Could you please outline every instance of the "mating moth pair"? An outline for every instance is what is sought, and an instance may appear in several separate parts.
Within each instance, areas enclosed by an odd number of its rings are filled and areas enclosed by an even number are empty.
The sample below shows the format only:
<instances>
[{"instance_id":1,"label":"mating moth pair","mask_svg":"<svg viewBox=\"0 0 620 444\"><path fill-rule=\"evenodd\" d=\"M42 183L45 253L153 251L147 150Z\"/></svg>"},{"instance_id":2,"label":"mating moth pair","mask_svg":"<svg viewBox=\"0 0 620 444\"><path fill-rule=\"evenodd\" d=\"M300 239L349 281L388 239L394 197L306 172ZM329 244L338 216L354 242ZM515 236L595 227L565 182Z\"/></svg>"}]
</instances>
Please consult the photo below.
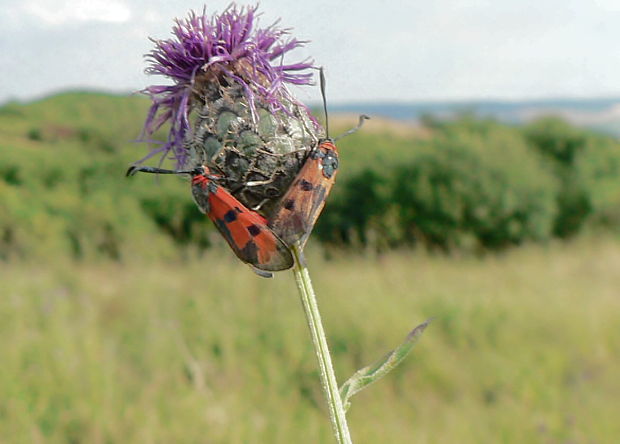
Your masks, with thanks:
<instances>
[{"instance_id":1,"label":"mating moth pair","mask_svg":"<svg viewBox=\"0 0 620 444\"><path fill-rule=\"evenodd\" d=\"M303 248L324 206L335 180L339 165L339 158L335 141L358 130L369 116L361 115L357 126L335 139L326 138L318 141L308 150L295 177L277 203L274 210L269 212L270 216L266 218L258 212L258 207L250 209L221 184L227 177L212 174L210 168L204 163L193 170L175 171L149 167L132 167L127 171L128 176L141 172L168 174L189 174L192 178L192 195L199 209L209 217L239 259L248 264L262 277L272 277L272 272L290 269L294 264L294 259L290 248L297 243ZM325 80L322 67L320 73L320 84L326 121L326 133L329 134L325 93ZM251 188L247 181L242 188ZM210 156L215 158L220 149ZM240 160L233 158L231 163ZM231 174L238 173L232 169ZM224 107L232 106L228 103Z\"/></svg>"},{"instance_id":2,"label":"mating moth pair","mask_svg":"<svg viewBox=\"0 0 620 444\"><path fill-rule=\"evenodd\" d=\"M330 139L324 139L310 150L300 170L290 186L281 199L272 218L268 220L256 211L249 209L227 190L215 182L220 176L211 174L210 169L205 165L186 171L174 171L148 167L132 167L127 171L128 176L141 172L168 174L189 174L193 177L191 184L193 197L200 210L209 217L239 259L255 268L261 276L271 276L270 272L289 269L293 266L294 260L289 246L299 242L303 247L325 204L326 199L334 183L339 164L338 153L334 142Z\"/></svg>"}]
</instances>

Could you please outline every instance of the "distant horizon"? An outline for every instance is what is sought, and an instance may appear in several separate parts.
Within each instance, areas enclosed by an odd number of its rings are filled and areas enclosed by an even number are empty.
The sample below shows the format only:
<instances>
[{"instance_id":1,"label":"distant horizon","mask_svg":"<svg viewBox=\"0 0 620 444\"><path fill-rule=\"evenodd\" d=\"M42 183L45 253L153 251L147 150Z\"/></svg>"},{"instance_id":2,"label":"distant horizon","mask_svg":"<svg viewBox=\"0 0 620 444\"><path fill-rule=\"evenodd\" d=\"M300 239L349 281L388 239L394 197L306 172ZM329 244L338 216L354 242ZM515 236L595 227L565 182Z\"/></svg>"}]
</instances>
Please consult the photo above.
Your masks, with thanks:
<instances>
[{"instance_id":1,"label":"distant horizon","mask_svg":"<svg viewBox=\"0 0 620 444\"><path fill-rule=\"evenodd\" d=\"M330 100L328 96L328 105L337 107L351 105L368 104L375 105L408 106L413 104L426 105L490 104L498 103L507 104L540 104L559 103L566 104L572 102L580 103L593 102L620 102L620 92L614 94L604 95L573 95L564 95L535 96L520 98L503 97L499 96L495 97L445 98L393 99ZM55 90L25 99L21 98L8 98L0 103L0 107L11 103L28 104L44 100L56 96L78 93L97 94L125 97L135 96L147 99L146 96L141 95L140 91L125 91L85 86ZM322 106L322 102L314 100L304 101L309 107Z\"/></svg>"}]
</instances>

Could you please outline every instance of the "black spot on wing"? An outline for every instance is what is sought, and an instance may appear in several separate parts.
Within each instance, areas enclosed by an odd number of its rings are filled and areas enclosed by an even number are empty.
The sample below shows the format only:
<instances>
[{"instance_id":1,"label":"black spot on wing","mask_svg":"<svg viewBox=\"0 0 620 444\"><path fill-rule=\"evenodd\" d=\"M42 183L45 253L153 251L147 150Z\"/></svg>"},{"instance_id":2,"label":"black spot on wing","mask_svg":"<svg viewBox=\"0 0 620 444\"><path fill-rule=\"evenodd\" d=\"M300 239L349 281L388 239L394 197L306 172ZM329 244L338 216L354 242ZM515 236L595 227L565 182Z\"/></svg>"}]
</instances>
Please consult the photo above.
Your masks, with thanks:
<instances>
[{"instance_id":1,"label":"black spot on wing","mask_svg":"<svg viewBox=\"0 0 620 444\"><path fill-rule=\"evenodd\" d=\"M291 211L294 210L295 206L295 200L293 199L288 199L284 204L284 208L287 210Z\"/></svg>"},{"instance_id":2,"label":"black spot on wing","mask_svg":"<svg viewBox=\"0 0 620 444\"><path fill-rule=\"evenodd\" d=\"M258 247L254 241L249 241L239 252L238 256L247 263L249 263L255 266L259 265L258 262Z\"/></svg>"},{"instance_id":3,"label":"black spot on wing","mask_svg":"<svg viewBox=\"0 0 620 444\"><path fill-rule=\"evenodd\" d=\"M233 249L234 251L234 241L232 235L229 230L227 224L220 219L217 219L213 221L216 227L220 232L225 239Z\"/></svg>"},{"instance_id":4,"label":"black spot on wing","mask_svg":"<svg viewBox=\"0 0 620 444\"><path fill-rule=\"evenodd\" d=\"M227 223L229 223L234 222L237 218L237 212L234 210L229 210L224 216L224 221Z\"/></svg>"},{"instance_id":5,"label":"black spot on wing","mask_svg":"<svg viewBox=\"0 0 620 444\"><path fill-rule=\"evenodd\" d=\"M312 183L309 182L304 179L301 179L299 183L299 185L303 192L304 191L312 191L313 187Z\"/></svg>"},{"instance_id":6,"label":"black spot on wing","mask_svg":"<svg viewBox=\"0 0 620 444\"><path fill-rule=\"evenodd\" d=\"M258 236L261 232L261 228L254 224L247 226L247 228L248 232L254 237Z\"/></svg>"}]
</instances>

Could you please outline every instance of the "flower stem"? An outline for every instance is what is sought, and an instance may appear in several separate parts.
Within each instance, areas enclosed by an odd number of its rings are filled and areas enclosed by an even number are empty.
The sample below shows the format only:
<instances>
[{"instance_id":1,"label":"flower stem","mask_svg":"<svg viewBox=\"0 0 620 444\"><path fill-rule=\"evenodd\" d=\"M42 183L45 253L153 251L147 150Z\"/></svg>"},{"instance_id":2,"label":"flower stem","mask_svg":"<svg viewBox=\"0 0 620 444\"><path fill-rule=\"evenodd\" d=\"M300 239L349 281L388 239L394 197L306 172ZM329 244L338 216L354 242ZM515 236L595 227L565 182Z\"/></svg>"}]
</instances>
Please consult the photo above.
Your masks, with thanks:
<instances>
[{"instance_id":1,"label":"flower stem","mask_svg":"<svg viewBox=\"0 0 620 444\"><path fill-rule=\"evenodd\" d=\"M310 330L315 351L318 360L322 385L328 404L333 430L339 444L352 444L344 410L330 356L325 333L323 328L315 294L312 285L301 247L297 243L290 248L295 258L295 264L293 271L306 317Z\"/></svg>"}]
</instances>

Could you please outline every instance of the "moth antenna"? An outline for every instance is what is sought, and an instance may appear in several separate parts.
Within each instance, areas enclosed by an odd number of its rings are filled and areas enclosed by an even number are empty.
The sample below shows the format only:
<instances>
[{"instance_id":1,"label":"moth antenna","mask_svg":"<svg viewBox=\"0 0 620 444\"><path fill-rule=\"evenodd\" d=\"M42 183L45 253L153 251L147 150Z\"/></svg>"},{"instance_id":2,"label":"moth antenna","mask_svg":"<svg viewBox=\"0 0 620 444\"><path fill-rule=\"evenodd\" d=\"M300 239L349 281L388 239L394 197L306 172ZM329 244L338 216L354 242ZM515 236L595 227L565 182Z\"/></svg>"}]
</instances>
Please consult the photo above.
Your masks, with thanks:
<instances>
[{"instance_id":1,"label":"moth antenna","mask_svg":"<svg viewBox=\"0 0 620 444\"><path fill-rule=\"evenodd\" d=\"M367 120L371 118L368 115L362 114L359 116L359 120L357 126L351 129L340 135L334 139L334 142L344 137L352 134L359 130L363 125L366 119Z\"/></svg>"},{"instance_id":2,"label":"moth antenna","mask_svg":"<svg viewBox=\"0 0 620 444\"><path fill-rule=\"evenodd\" d=\"M326 98L326 82L324 72L324 67L319 67L320 75L320 88L322 97L324 114L325 118L325 123L326 135L329 139L329 121L327 109Z\"/></svg>"}]
</instances>

